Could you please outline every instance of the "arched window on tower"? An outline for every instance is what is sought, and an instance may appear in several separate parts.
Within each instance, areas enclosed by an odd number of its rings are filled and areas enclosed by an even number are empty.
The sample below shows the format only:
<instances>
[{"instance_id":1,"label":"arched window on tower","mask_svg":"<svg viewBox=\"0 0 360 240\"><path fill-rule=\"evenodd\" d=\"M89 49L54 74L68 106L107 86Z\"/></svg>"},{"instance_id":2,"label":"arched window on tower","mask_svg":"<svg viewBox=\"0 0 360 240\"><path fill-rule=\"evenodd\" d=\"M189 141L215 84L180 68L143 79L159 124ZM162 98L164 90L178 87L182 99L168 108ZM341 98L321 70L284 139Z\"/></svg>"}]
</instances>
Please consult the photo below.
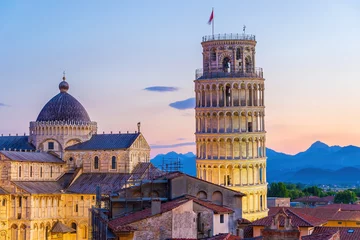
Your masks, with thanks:
<instances>
[{"instance_id":1,"label":"arched window on tower","mask_svg":"<svg viewBox=\"0 0 360 240\"><path fill-rule=\"evenodd\" d=\"M18 175L20 179L21 176L21 166L19 166L19 170Z\"/></svg>"},{"instance_id":2,"label":"arched window on tower","mask_svg":"<svg viewBox=\"0 0 360 240\"><path fill-rule=\"evenodd\" d=\"M30 167L30 177L34 176L33 175L33 169L31 165Z\"/></svg>"},{"instance_id":3,"label":"arched window on tower","mask_svg":"<svg viewBox=\"0 0 360 240\"><path fill-rule=\"evenodd\" d=\"M77 226L76 223L71 223L71 228L72 228L76 231L77 230Z\"/></svg>"},{"instance_id":4,"label":"arched window on tower","mask_svg":"<svg viewBox=\"0 0 360 240\"><path fill-rule=\"evenodd\" d=\"M214 49L212 49L210 55L211 62L212 61L216 61L216 50Z\"/></svg>"},{"instance_id":5,"label":"arched window on tower","mask_svg":"<svg viewBox=\"0 0 360 240\"><path fill-rule=\"evenodd\" d=\"M94 169L98 169L99 167L99 160L98 156L95 156L94 161Z\"/></svg>"},{"instance_id":6,"label":"arched window on tower","mask_svg":"<svg viewBox=\"0 0 360 240\"><path fill-rule=\"evenodd\" d=\"M116 169L116 157L114 156L112 156L111 167L111 169Z\"/></svg>"},{"instance_id":7,"label":"arched window on tower","mask_svg":"<svg viewBox=\"0 0 360 240\"><path fill-rule=\"evenodd\" d=\"M236 60L237 60L241 59L241 55L240 48L237 48L236 55Z\"/></svg>"},{"instance_id":8,"label":"arched window on tower","mask_svg":"<svg viewBox=\"0 0 360 240\"><path fill-rule=\"evenodd\" d=\"M226 72L230 72L230 59L229 57L225 57L223 60L222 64L223 66L223 71Z\"/></svg>"},{"instance_id":9,"label":"arched window on tower","mask_svg":"<svg viewBox=\"0 0 360 240\"><path fill-rule=\"evenodd\" d=\"M252 63L251 57L249 56L248 55L245 59L245 64L246 72L251 73L249 72L253 72Z\"/></svg>"},{"instance_id":10,"label":"arched window on tower","mask_svg":"<svg viewBox=\"0 0 360 240\"><path fill-rule=\"evenodd\" d=\"M259 178L261 184L263 181L263 168L260 168L259 171Z\"/></svg>"},{"instance_id":11,"label":"arched window on tower","mask_svg":"<svg viewBox=\"0 0 360 240\"><path fill-rule=\"evenodd\" d=\"M44 176L43 175L42 167L40 167L40 177Z\"/></svg>"}]
</instances>

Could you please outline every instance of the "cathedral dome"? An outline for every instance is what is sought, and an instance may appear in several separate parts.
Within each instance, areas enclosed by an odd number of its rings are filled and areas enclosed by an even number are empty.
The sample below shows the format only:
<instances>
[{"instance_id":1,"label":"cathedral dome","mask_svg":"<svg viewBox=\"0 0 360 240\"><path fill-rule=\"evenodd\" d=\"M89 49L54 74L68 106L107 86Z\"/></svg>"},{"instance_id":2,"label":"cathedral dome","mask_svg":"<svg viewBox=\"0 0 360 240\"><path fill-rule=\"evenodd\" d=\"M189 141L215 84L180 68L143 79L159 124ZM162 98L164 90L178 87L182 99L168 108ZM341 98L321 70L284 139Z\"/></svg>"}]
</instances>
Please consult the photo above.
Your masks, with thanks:
<instances>
[{"instance_id":1,"label":"cathedral dome","mask_svg":"<svg viewBox=\"0 0 360 240\"><path fill-rule=\"evenodd\" d=\"M85 122L89 122L91 121L88 114L82 104L67 92L69 88L69 84L65 81L65 77L63 77L63 81L59 85L60 93L53 97L43 108L37 118L36 122L43 121L64 121Z\"/></svg>"}]
</instances>

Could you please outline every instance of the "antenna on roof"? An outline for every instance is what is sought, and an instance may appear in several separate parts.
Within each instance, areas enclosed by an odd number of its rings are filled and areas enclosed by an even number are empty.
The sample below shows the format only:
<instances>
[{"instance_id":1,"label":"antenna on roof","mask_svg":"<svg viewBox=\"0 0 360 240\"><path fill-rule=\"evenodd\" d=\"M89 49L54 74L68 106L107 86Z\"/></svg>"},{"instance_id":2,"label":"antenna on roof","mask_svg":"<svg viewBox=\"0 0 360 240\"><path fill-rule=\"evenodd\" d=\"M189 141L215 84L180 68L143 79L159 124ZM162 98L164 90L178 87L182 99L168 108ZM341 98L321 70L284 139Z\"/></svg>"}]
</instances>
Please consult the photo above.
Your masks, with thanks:
<instances>
[{"instance_id":1,"label":"antenna on roof","mask_svg":"<svg viewBox=\"0 0 360 240\"><path fill-rule=\"evenodd\" d=\"M138 122L137 125L138 129L138 133L140 133L141 123L142 122Z\"/></svg>"}]
</instances>

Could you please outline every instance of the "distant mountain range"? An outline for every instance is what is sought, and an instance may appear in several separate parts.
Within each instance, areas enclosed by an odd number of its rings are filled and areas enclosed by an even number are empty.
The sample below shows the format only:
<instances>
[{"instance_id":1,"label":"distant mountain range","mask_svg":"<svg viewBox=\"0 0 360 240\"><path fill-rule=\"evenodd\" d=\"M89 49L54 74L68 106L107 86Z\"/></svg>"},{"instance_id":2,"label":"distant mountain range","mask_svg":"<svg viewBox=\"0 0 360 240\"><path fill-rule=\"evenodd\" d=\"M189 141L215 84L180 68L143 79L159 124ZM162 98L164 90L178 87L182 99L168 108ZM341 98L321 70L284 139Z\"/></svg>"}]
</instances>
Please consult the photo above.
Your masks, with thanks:
<instances>
[{"instance_id":1,"label":"distant mountain range","mask_svg":"<svg viewBox=\"0 0 360 240\"><path fill-rule=\"evenodd\" d=\"M326 184L347 183L360 183L360 148L352 145L343 147L337 146L329 146L323 142L317 141L310 146L306 151L293 155L277 152L271 149L267 148L267 177L269 182L278 181L295 182L310 183L315 184L322 183ZM166 154L159 154L150 161L156 166L161 167L164 159L179 159L182 166L182 171L191 175L196 175L196 171L195 154L190 152L185 154L179 154L175 152L170 152Z\"/></svg>"}]
</instances>

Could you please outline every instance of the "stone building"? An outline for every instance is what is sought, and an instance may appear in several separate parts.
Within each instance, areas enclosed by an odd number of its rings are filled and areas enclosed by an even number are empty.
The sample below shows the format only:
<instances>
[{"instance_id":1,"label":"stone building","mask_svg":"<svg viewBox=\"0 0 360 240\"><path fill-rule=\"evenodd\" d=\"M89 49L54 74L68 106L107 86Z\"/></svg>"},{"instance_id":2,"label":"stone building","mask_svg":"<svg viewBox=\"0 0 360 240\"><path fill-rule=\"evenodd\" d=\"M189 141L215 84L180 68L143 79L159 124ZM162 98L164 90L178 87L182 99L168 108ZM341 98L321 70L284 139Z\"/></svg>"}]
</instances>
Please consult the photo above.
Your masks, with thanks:
<instances>
[{"instance_id":1,"label":"stone building","mask_svg":"<svg viewBox=\"0 0 360 240\"><path fill-rule=\"evenodd\" d=\"M174 172L165 174L161 176L155 177L150 181L146 180L139 181L131 187L122 189L120 191L112 193L108 200L110 204L102 204L110 207L106 209L92 208L92 224L91 229L92 235L95 239L99 239L107 234L109 228L114 234L114 239L161 239L182 238L192 239L207 238L222 233L228 233L240 236L243 232L238 223L242 221L241 214L243 194L233 190L178 172ZM189 230L177 231L180 227ZM158 210L153 213L154 208ZM182 206L186 203L186 207Z\"/></svg>"},{"instance_id":2,"label":"stone building","mask_svg":"<svg viewBox=\"0 0 360 240\"><path fill-rule=\"evenodd\" d=\"M87 112L80 102L68 93L69 85L64 77L59 86L60 93L53 97L43 108L38 116L36 121L30 122L30 132L28 136L0 136L0 240L20 240L30 239L34 240L53 239L87 239L89 235L89 209L95 204L96 186L102 186L100 194L108 195L113 191L117 191L126 186L129 179L146 179L149 175L144 173L150 171L156 175L157 171L149 162L150 148L140 131L140 122L135 133L97 134L97 123L91 120Z\"/></svg>"},{"instance_id":3,"label":"stone building","mask_svg":"<svg viewBox=\"0 0 360 240\"><path fill-rule=\"evenodd\" d=\"M255 36L243 34L227 34L203 37L202 45L203 51L203 69L196 70L195 84L196 104L196 127L197 177L241 192L247 195L243 199L243 217L252 221L267 216L267 207L266 156L264 82L262 68L255 68L255 49L256 43Z\"/></svg>"}]
</instances>

